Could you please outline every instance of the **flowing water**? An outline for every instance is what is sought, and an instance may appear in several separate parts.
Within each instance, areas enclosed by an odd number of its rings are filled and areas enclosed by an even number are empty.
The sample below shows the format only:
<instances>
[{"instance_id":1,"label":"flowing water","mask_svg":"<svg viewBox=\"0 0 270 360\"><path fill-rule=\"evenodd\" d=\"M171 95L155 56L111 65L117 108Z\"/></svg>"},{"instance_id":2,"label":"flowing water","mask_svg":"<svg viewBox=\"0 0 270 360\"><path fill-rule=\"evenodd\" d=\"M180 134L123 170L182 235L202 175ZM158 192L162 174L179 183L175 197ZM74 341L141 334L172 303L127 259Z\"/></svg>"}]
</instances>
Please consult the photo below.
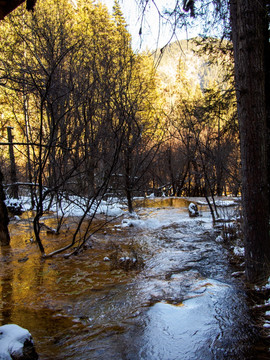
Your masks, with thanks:
<instances>
[{"instance_id":1,"label":"flowing water","mask_svg":"<svg viewBox=\"0 0 270 360\"><path fill-rule=\"evenodd\" d=\"M205 206L200 209L201 217L188 218L188 201L181 199L155 199L137 203L137 217L126 216L111 223L93 237L90 247L77 256L65 258L61 255L41 261L36 243L31 242L31 228L26 217L10 225L12 239L11 248L2 248L0 275L0 324L15 323L28 329L33 336L40 359L107 359L151 360L232 359L251 359L253 339L254 335L245 295L240 282L232 277L226 248L216 240L218 233L213 229L210 214ZM47 251L69 241L69 226L68 221L60 237L43 235ZM123 265L128 257L135 264L128 269ZM47 222L54 221L48 216Z\"/></svg>"}]
</instances>

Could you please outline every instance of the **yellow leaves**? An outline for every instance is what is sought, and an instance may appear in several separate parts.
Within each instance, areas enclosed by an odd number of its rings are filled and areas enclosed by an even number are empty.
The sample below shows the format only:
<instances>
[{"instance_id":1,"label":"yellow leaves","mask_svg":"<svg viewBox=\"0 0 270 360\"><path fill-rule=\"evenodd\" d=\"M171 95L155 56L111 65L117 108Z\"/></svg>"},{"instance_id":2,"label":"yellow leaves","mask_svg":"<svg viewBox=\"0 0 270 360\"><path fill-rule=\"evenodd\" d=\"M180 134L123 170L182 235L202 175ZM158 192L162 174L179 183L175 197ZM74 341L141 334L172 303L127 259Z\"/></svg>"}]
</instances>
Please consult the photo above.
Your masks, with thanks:
<instances>
[{"instance_id":1,"label":"yellow leaves","mask_svg":"<svg viewBox=\"0 0 270 360\"><path fill-rule=\"evenodd\" d=\"M13 105L9 118L13 118L25 137L26 117L31 126L31 140L34 142L41 137L43 141L49 141L52 125L55 125L53 141L62 134L64 128L67 133L67 140L72 142L87 141L82 139L87 130L97 150L101 141L95 139L104 132L103 127L110 126L109 121L116 128L123 123L129 133L130 122L133 121L133 130L141 138L161 139L162 129L160 124L162 105L157 88L157 82L152 59L147 55L134 54L131 45L131 37L126 28L126 24L118 2L116 2L113 16L110 15L106 7L93 1L78 0L75 8L69 0L38 2L34 13L23 13L22 17L14 13L4 26L9 41L1 48L2 58L7 68L2 70L8 80L6 85L10 88ZM73 137L77 127L83 129L75 141ZM27 95L27 109L25 108L24 99ZM33 147L33 160L36 151Z\"/></svg>"}]
</instances>

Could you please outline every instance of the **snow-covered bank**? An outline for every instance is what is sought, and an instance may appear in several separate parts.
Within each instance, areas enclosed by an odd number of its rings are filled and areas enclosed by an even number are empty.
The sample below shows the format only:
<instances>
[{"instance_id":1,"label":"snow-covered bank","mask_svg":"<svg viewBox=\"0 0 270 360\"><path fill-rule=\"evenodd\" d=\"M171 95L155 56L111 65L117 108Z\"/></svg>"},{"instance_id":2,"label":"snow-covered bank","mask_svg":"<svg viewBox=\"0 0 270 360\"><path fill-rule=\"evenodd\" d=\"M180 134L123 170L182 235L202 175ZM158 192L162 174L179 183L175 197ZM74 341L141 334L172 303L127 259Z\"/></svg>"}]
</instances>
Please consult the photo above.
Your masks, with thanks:
<instances>
[{"instance_id":1,"label":"snow-covered bank","mask_svg":"<svg viewBox=\"0 0 270 360\"><path fill-rule=\"evenodd\" d=\"M67 217L72 216L80 216L84 215L85 210L89 205L89 199L81 197L73 196L62 196L60 203L53 200L50 206L49 210L56 213L61 214ZM127 206L124 201L117 198L110 197L106 200L94 201L89 211L89 216L95 212L97 214L104 214L108 216L119 216L124 214L127 210ZM29 196L21 196L19 199L7 198L5 202L8 207L20 207L23 212L31 210L31 200ZM226 208L237 205L239 198L227 198L225 199L216 199L216 205L221 208ZM207 206L207 202L202 198L182 198L188 201L193 201L199 205L203 206ZM44 201L44 209L48 208L51 199L47 199L49 200ZM146 198L149 199L160 199L152 196ZM139 199L134 198L134 202ZM169 198L160 198L162 200Z\"/></svg>"},{"instance_id":2,"label":"snow-covered bank","mask_svg":"<svg viewBox=\"0 0 270 360\"><path fill-rule=\"evenodd\" d=\"M64 215L66 217L72 216L76 217L80 217L84 215L85 209L89 206L88 199L72 196L63 198L60 202L53 201L49 209L51 211L60 215ZM103 214L114 217L122 215L126 206L118 201L120 200L116 198L110 198L112 199L98 201L94 201L87 215L91 215L94 213L99 214ZM16 206L20 208L22 212L31 210L31 201L30 197L25 196L18 199L7 198L5 202L8 208L11 208ZM49 201L44 201L44 209L48 208L49 204Z\"/></svg>"}]
</instances>

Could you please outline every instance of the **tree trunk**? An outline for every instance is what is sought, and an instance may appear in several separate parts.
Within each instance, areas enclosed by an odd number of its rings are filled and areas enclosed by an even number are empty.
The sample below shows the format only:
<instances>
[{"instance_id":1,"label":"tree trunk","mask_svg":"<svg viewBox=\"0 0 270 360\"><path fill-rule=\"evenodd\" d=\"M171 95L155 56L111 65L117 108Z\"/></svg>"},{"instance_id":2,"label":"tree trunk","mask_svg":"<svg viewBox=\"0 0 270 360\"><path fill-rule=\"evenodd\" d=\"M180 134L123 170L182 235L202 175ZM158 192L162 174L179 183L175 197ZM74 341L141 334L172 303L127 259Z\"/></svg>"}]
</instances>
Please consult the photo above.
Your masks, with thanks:
<instances>
[{"instance_id":1,"label":"tree trunk","mask_svg":"<svg viewBox=\"0 0 270 360\"><path fill-rule=\"evenodd\" d=\"M3 176L1 170L0 171L0 245L4 245L2 246L9 245L10 243L10 238L8 228L8 223L9 221L7 209L4 200L5 200L5 196L2 184Z\"/></svg>"},{"instance_id":2,"label":"tree trunk","mask_svg":"<svg viewBox=\"0 0 270 360\"><path fill-rule=\"evenodd\" d=\"M267 18L266 4L265 0L230 0L230 5L235 65L235 76L241 147L242 178L243 227L245 243L246 272L247 280L253 283L262 283L266 281L270 273L269 214L269 201L267 171L267 128L266 95L265 90L266 86L265 39L265 22Z\"/></svg>"},{"instance_id":3,"label":"tree trunk","mask_svg":"<svg viewBox=\"0 0 270 360\"><path fill-rule=\"evenodd\" d=\"M10 165L11 183L12 183L11 188L11 197L15 199L17 199L19 198L18 193L18 187L17 180L16 167L14 154L13 147L13 142L12 127L8 126L7 128L9 147L10 161Z\"/></svg>"},{"instance_id":4,"label":"tree trunk","mask_svg":"<svg viewBox=\"0 0 270 360\"><path fill-rule=\"evenodd\" d=\"M126 153L125 151L125 189L128 205L128 209L129 213L132 213L133 211L132 193L131 174L131 153L130 149L127 149Z\"/></svg>"},{"instance_id":5,"label":"tree trunk","mask_svg":"<svg viewBox=\"0 0 270 360\"><path fill-rule=\"evenodd\" d=\"M265 44L265 67L266 74L265 79L265 83L266 105L266 109L267 127L268 131L267 132L268 136L267 141L268 149L267 153L268 157L268 184L270 184L270 44L269 40L270 36L270 32L269 28L270 24L270 4L268 0L268 16L265 17L265 24L264 28L265 34L264 38ZM270 205L270 189L269 191L269 207Z\"/></svg>"},{"instance_id":6,"label":"tree trunk","mask_svg":"<svg viewBox=\"0 0 270 360\"><path fill-rule=\"evenodd\" d=\"M216 163L216 192L218 196L222 196L223 190L223 184L222 186L223 178L223 172L222 159L221 144L221 140L220 121L220 111L219 109L218 120L218 125L217 144L217 152L215 161Z\"/></svg>"}]
</instances>

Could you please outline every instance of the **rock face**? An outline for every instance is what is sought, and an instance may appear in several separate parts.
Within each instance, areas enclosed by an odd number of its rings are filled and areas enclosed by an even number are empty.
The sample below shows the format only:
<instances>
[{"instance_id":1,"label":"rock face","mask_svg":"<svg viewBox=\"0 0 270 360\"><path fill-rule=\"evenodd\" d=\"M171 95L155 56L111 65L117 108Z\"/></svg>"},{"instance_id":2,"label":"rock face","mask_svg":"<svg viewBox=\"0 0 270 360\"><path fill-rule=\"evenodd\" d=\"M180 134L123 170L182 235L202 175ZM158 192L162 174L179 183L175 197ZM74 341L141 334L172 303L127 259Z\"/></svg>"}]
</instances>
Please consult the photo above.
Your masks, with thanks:
<instances>
[{"instance_id":1,"label":"rock face","mask_svg":"<svg viewBox=\"0 0 270 360\"><path fill-rule=\"evenodd\" d=\"M199 216L199 213L197 205L194 203L190 203L188 208L189 212L189 216L191 217L195 217Z\"/></svg>"},{"instance_id":2,"label":"rock face","mask_svg":"<svg viewBox=\"0 0 270 360\"><path fill-rule=\"evenodd\" d=\"M34 345L31 334L30 335L29 331L17 325L13 324L9 324L0 326L0 360L37 360L38 356L35 350Z\"/></svg>"}]
</instances>

